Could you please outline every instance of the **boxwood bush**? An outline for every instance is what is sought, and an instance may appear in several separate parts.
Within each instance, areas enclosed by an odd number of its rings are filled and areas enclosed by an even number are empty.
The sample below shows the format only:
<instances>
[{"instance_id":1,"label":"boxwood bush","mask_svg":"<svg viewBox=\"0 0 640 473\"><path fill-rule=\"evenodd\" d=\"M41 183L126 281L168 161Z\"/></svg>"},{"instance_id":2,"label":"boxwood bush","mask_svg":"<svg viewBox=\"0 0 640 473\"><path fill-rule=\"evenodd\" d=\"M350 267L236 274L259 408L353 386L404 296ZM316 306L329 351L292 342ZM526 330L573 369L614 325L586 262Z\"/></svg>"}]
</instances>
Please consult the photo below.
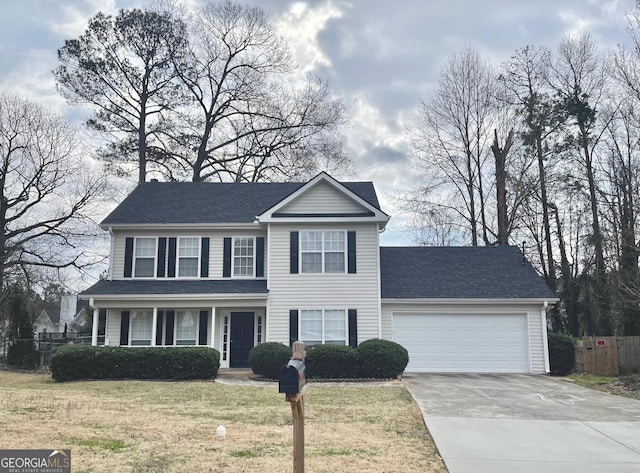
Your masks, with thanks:
<instances>
[{"instance_id":1,"label":"boxwood bush","mask_svg":"<svg viewBox=\"0 0 640 473\"><path fill-rule=\"evenodd\" d=\"M568 335L550 332L548 335L549 359L550 363L550 374L554 376L565 376L569 374L573 371L575 364L575 346L574 339Z\"/></svg>"},{"instance_id":2,"label":"boxwood bush","mask_svg":"<svg viewBox=\"0 0 640 473\"><path fill-rule=\"evenodd\" d=\"M50 367L53 380L62 381L81 379L216 379L220 364L220 356L217 350L206 347L142 347L138 348L120 347L95 347L88 345L69 345L57 349L53 354Z\"/></svg>"},{"instance_id":3,"label":"boxwood bush","mask_svg":"<svg viewBox=\"0 0 640 473\"><path fill-rule=\"evenodd\" d=\"M361 368L361 376L371 378L394 378L402 374L408 363L409 359L408 351L402 346L392 341L380 339L370 339L359 344L356 350L359 357Z\"/></svg>"},{"instance_id":4,"label":"boxwood bush","mask_svg":"<svg viewBox=\"0 0 640 473\"><path fill-rule=\"evenodd\" d=\"M385 340L376 339L366 341L360 344L357 349L341 345L316 345L307 347L306 368L306 378L311 379L332 379L365 377L370 378L394 378L402 373L408 363L408 353L406 349L397 343ZM281 367L287 364L291 357L291 348L281 343L267 342L254 347L249 354L249 364L255 374L276 380Z\"/></svg>"},{"instance_id":5,"label":"boxwood bush","mask_svg":"<svg viewBox=\"0 0 640 473\"><path fill-rule=\"evenodd\" d=\"M267 342L258 345L252 348L249 354L249 364L254 374L268 378L277 379L280 368L288 362L291 357L292 352L291 348L281 343L273 342Z\"/></svg>"},{"instance_id":6,"label":"boxwood bush","mask_svg":"<svg viewBox=\"0 0 640 473\"><path fill-rule=\"evenodd\" d=\"M357 351L348 346L330 345L315 345L307 348L307 357L305 361L307 378L323 378L327 379L344 378L357 378L360 374L360 369L358 355Z\"/></svg>"}]
</instances>

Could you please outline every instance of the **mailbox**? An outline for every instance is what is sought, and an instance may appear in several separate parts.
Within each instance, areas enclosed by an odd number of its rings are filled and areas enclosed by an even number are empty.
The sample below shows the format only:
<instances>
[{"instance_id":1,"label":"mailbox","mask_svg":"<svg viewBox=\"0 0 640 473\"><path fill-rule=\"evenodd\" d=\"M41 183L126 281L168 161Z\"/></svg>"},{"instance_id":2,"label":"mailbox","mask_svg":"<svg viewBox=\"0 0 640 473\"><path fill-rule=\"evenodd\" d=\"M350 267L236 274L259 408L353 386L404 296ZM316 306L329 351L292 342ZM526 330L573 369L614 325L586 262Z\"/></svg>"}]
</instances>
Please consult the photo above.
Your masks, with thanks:
<instances>
[{"instance_id":1,"label":"mailbox","mask_svg":"<svg viewBox=\"0 0 640 473\"><path fill-rule=\"evenodd\" d=\"M300 394L306 382L305 371L305 365L304 361L297 359L293 359L288 362L289 363L280 369L278 381L279 385L279 393L292 394Z\"/></svg>"}]
</instances>

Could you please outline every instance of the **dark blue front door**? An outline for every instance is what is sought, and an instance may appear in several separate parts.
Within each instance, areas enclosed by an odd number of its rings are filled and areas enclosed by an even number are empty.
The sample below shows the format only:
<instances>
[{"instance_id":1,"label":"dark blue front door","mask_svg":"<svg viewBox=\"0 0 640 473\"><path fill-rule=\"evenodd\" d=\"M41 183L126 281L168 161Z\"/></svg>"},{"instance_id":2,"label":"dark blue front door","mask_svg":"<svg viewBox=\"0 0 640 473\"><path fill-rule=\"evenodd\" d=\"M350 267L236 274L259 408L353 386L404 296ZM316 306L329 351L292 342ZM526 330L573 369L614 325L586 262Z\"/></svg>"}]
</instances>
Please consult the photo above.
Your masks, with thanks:
<instances>
[{"instance_id":1,"label":"dark blue front door","mask_svg":"<svg viewBox=\"0 0 640 473\"><path fill-rule=\"evenodd\" d=\"M230 368L249 367L249 353L254 345L254 324L255 314L252 312L231 312L230 345Z\"/></svg>"}]
</instances>

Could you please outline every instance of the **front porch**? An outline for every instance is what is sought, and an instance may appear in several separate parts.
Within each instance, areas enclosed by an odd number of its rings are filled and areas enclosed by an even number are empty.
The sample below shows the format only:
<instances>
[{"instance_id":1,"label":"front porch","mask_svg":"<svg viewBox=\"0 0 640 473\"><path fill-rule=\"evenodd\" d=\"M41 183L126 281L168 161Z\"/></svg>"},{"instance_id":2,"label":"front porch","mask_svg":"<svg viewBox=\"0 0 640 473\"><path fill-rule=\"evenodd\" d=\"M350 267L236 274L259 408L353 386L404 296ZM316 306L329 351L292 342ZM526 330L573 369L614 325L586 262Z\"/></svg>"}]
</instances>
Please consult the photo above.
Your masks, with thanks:
<instances>
[{"instance_id":1,"label":"front porch","mask_svg":"<svg viewBox=\"0 0 640 473\"><path fill-rule=\"evenodd\" d=\"M106 318L103 338L99 330L98 317L94 317L92 329L92 345L126 346L131 347L148 346L155 347L206 346L217 349L220 353L220 368L245 368L249 366L248 361L249 352L255 345L264 341L266 322L266 305L254 305L196 306L192 303L153 305L132 302L126 306L105 308Z\"/></svg>"}]
</instances>

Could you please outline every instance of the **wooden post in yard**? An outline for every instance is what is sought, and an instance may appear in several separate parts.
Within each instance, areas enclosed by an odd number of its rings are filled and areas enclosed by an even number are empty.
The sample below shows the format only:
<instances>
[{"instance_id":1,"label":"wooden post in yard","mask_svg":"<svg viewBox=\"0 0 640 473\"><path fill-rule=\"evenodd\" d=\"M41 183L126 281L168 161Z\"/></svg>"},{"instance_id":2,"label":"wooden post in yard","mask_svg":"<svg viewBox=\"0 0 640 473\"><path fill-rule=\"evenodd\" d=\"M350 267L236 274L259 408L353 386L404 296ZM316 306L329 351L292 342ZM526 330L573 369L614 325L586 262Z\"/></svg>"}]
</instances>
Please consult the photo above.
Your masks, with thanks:
<instances>
[{"instance_id":1,"label":"wooden post in yard","mask_svg":"<svg viewBox=\"0 0 640 473\"><path fill-rule=\"evenodd\" d=\"M304 422L304 393L306 386L305 374L300 374L304 384L297 394L286 394L286 401L290 402L293 421L293 473L304 473L304 445L305 441ZM303 342L295 341L292 347L292 360L299 360L303 363L306 356L306 353Z\"/></svg>"},{"instance_id":2,"label":"wooden post in yard","mask_svg":"<svg viewBox=\"0 0 640 473\"><path fill-rule=\"evenodd\" d=\"M304 473L304 441L305 437L304 428L304 405L302 395L291 396L290 399L288 394L286 399L290 402L293 420L293 473Z\"/></svg>"}]
</instances>

